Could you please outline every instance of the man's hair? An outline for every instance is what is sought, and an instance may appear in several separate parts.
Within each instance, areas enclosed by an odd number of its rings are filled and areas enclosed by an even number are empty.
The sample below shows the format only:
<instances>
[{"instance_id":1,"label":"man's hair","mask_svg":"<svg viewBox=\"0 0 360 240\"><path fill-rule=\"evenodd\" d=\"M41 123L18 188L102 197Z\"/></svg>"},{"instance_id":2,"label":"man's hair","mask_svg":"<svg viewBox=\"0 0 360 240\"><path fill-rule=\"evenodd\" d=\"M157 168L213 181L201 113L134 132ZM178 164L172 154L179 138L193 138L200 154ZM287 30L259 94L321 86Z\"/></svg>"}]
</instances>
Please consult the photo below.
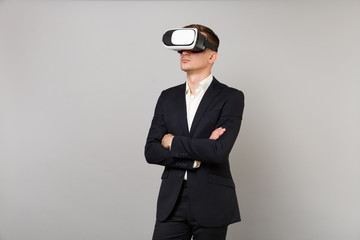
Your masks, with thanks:
<instances>
[{"instance_id":1,"label":"man's hair","mask_svg":"<svg viewBox=\"0 0 360 240\"><path fill-rule=\"evenodd\" d=\"M213 30L205 26L198 24L191 24L184 27L185 28L194 28L198 29L199 32L204 32L207 36L209 41L214 44L218 47L219 47L219 45L220 41L218 37L214 32Z\"/></svg>"}]
</instances>

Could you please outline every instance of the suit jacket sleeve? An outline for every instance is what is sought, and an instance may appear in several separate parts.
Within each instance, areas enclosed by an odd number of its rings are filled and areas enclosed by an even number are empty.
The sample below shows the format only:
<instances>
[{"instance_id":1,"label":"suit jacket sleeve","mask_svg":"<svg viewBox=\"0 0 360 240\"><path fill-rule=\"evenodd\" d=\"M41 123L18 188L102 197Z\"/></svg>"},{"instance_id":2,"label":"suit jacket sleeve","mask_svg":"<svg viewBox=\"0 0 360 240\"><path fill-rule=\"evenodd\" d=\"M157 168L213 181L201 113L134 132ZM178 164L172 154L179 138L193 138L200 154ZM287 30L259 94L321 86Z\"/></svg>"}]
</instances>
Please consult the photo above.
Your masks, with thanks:
<instances>
[{"instance_id":1,"label":"suit jacket sleeve","mask_svg":"<svg viewBox=\"0 0 360 240\"><path fill-rule=\"evenodd\" d=\"M224 104L221 115L216 128L221 127L226 128L225 133L216 140L212 140L207 138L201 139L194 139L183 136L175 136L172 142L171 153L173 157L182 156L198 160L205 163L219 164L227 159L234 144L240 129L244 104L244 94L240 91L236 90Z\"/></svg>"},{"instance_id":2,"label":"suit jacket sleeve","mask_svg":"<svg viewBox=\"0 0 360 240\"><path fill-rule=\"evenodd\" d=\"M187 154L185 155L178 154L177 156L173 156L169 150L165 148L161 145L161 141L164 135L168 133L167 127L164 120L163 106L164 96L163 91L157 102L155 110L150 129L148 135L145 147L145 157L147 162L151 164L156 164L165 166L191 170L193 169L193 164L194 160L189 158Z\"/></svg>"}]
</instances>

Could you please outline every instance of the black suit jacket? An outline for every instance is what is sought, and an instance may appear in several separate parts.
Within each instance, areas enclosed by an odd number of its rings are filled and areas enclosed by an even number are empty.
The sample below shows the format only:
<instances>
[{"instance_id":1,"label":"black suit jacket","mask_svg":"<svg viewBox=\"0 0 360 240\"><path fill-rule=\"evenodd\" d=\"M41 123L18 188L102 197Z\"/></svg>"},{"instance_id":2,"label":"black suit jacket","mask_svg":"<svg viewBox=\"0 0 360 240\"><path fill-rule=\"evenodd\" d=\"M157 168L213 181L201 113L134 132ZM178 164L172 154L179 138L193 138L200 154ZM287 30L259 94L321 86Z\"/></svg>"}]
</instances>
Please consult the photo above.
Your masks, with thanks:
<instances>
[{"instance_id":1,"label":"black suit jacket","mask_svg":"<svg viewBox=\"0 0 360 240\"><path fill-rule=\"evenodd\" d=\"M203 97L195 115L190 131L188 131L185 94L186 87L185 83L162 92L158 100L145 147L145 156L148 163L166 166L162 175L162 182L159 194L157 208L157 221L164 221L170 214L180 193L185 171L188 170L187 177L190 204L194 216L198 223L205 227L217 227L240 221L240 215L235 190L235 186L231 175L229 161L229 154L237 137L240 127L244 105L244 96L242 92L224 85L214 78ZM164 148L161 144L162 137L168 133L175 135L170 150ZM225 132L218 140L209 140L211 133L218 127L226 128ZM202 161L200 168L193 169L194 160Z\"/></svg>"}]
</instances>

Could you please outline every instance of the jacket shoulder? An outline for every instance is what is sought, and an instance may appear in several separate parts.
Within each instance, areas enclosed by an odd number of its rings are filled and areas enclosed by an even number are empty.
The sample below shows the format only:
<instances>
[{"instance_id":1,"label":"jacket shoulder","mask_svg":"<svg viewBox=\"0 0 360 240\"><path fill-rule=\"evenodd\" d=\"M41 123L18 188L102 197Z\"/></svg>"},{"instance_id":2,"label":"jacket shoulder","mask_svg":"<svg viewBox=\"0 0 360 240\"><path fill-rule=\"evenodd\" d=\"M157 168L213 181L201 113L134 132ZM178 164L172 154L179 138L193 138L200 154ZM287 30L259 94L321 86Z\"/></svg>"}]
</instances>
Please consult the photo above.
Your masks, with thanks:
<instances>
[{"instance_id":1,"label":"jacket shoulder","mask_svg":"<svg viewBox=\"0 0 360 240\"><path fill-rule=\"evenodd\" d=\"M244 93L240 90L229 86L216 80L221 88L223 93L224 93L228 96L236 95L240 97L244 98Z\"/></svg>"},{"instance_id":2,"label":"jacket shoulder","mask_svg":"<svg viewBox=\"0 0 360 240\"><path fill-rule=\"evenodd\" d=\"M163 92L172 93L180 90L184 88L185 87L185 83L184 83L177 85L166 89L164 90L163 91Z\"/></svg>"},{"instance_id":3,"label":"jacket shoulder","mask_svg":"<svg viewBox=\"0 0 360 240\"><path fill-rule=\"evenodd\" d=\"M181 84L179 84L179 85L168 88L162 91L161 95L165 96L169 96L170 94L170 96L180 92L185 92L185 83Z\"/></svg>"}]
</instances>

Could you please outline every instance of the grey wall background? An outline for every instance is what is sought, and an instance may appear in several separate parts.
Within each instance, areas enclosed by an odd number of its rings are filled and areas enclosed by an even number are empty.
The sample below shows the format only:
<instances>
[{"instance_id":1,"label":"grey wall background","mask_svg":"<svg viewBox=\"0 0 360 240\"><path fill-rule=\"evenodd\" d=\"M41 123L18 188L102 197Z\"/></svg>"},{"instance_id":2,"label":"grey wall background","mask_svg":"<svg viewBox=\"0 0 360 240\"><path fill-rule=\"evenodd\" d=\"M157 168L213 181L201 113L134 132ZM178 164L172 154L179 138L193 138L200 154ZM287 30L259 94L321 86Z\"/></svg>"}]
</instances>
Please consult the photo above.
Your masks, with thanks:
<instances>
[{"instance_id":1,"label":"grey wall background","mask_svg":"<svg viewBox=\"0 0 360 240\"><path fill-rule=\"evenodd\" d=\"M156 201L162 167L148 165L143 156L143 148L157 98L162 90L185 81L185 75L179 68L177 53L164 49L160 40L164 30L192 23L202 23L211 27L221 38L220 57L214 67L214 75L222 82L245 91L246 103L242 128L232 154L232 165L243 221L230 227L228 236L229 240L360 240L360 126L360 67L360 1L339 1L310 2L278 1L221 1L177 2L74 1L0 3L0 122L0 240L7 240L77 240L150 239L154 223Z\"/></svg>"}]
</instances>

